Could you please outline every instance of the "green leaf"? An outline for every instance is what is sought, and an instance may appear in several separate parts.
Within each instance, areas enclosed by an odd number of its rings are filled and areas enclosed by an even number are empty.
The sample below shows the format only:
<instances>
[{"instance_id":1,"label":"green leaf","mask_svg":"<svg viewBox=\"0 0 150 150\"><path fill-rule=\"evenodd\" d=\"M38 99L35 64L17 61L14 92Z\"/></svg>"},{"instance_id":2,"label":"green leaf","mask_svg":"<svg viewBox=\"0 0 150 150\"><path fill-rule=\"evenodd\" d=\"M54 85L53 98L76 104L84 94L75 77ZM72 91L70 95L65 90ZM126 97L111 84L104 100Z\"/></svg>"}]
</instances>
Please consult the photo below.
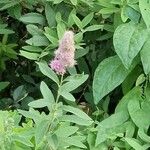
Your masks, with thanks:
<instances>
[{"instance_id":1,"label":"green leaf","mask_svg":"<svg viewBox=\"0 0 150 150\"><path fill-rule=\"evenodd\" d=\"M43 142L44 138L44 137L48 131L49 125L50 125L50 121L48 120L44 120L42 121L37 125L35 133L35 141L37 146L42 140Z\"/></svg>"},{"instance_id":2,"label":"green leaf","mask_svg":"<svg viewBox=\"0 0 150 150\"><path fill-rule=\"evenodd\" d=\"M98 13L106 15L109 14L115 13L119 11L120 11L120 9L115 7L110 7L112 8L102 8Z\"/></svg>"},{"instance_id":3,"label":"green leaf","mask_svg":"<svg viewBox=\"0 0 150 150\"><path fill-rule=\"evenodd\" d=\"M93 12L89 14L82 20L82 22L83 28L90 23L94 16Z\"/></svg>"},{"instance_id":4,"label":"green leaf","mask_svg":"<svg viewBox=\"0 0 150 150\"><path fill-rule=\"evenodd\" d=\"M33 101L28 104L30 107L37 108L42 108L48 106L49 106L49 102L45 101L44 99L41 99Z\"/></svg>"},{"instance_id":5,"label":"green leaf","mask_svg":"<svg viewBox=\"0 0 150 150\"><path fill-rule=\"evenodd\" d=\"M77 16L73 14L72 16L74 21L77 26L81 29L83 28L82 22L80 20Z\"/></svg>"},{"instance_id":6,"label":"green leaf","mask_svg":"<svg viewBox=\"0 0 150 150\"><path fill-rule=\"evenodd\" d=\"M9 29L3 29L5 28L1 29L0 30L0 34L11 34L15 33L15 32Z\"/></svg>"},{"instance_id":7,"label":"green leaf","mask_svg":"<svg viewBox=\"0 0 150 150\"><path fill-rule=\"evenodd\" d=\"M59 80L57 76L53 70L49 67L48 68L48 64L45 63L47 62L37 62L38 66L39 66L40 70L43 74L51 79L58 84L59 82Z\"/></svg>"},{"instance_id":8,"label":"green leaf","mask_svg":"<svg viewBox=\"0 0 150 150\"><path fill-rule=\"evenodd\" d=\"M45 13L46 17L49 27L54 27L56 25L55 14L54 10L53 9L49 3L46 3L45 8Z\"/></svg>"},{"instance_id":9,"label":"green leaf","mask_svg":"<svg viewBox=\"0 0 150 150\"><path fill-rule=\"evenodd\" d=\"M132 62L135 57L139 52L144 44L147 38L147 31L148 30L144 29L142 25L137 25L130 22L130 23L123 24L119 26L116 30L114 34L113 42L114 44L115 50L117 54L120 58L122 61L124 65L127 69L130 67Z\"/></svg>"},{"instance_id":10,"label":"green leaf","mask_svg":"<svg viewBox=\"0 0 150 150\"><path fill-rule=\"evenodd\" d=\"M65 139L65 142L70 144L71 145L82 148L86 149L86 146L77 138L79 137L75 138L75 136L73 137L69 137Z\"/></svg>"},{"instance_id":11,"label":"green leaf","mask_svg":"<svg viewBox=\"0 0 150 150\"><path fill-rule=\"evenodd\" d=\"M21 136L17 135L13 135L13 140L23 144L29 147L34 147L34 146L28 138Z\"/></svg>"},{"instance_id":12,"label":"green leaf","mask_svg":"<svg viewBox=\"0 0 150 150\"><path fill-rule=\"evenodd\" d=\"M119 133L117 134L121 133L120 129L121 125L123 125L129 118L129 117L128 113L127 113L123 111L122 112L116 113L105 119L101 122L98 124L97 128L98 132L97 134L96 143L95 145L97 146L112 136L115 136L115 134Z\"/></svg>"},{"instance_id":13,"label":"green leaf","mask_svg":"<svg viewBox=\"0 0 150 150\"><path fill-rule=\"evenodd\" d=\"M44 100L45 101L49 103L49 107L50 106L55 103L54 97L51 91L45 83L45 82L42 81L40 87L41 92L43 96Z\"/></svg>"},{"instance_id":14,"label":"green leaf","mask_svg":"<svg viewBox=\"0 0 150 150\"><path fill-rule=\"evenodd\" d=\"M82 126L89 126L94 122L91 120L86 120L79 117L75 115L63 115L60 119L60 121L70 122L75 123Z\"/></svg>"},{"instance_id":15,"label":"green leaf","mask_svg":"<svg viewBox=\"0 0 150 150\"><path fill-rule=\"evenodd\" d=\"M101 29L103 29L104 26L102 25L92 25L84 29L84 32L91 31L95 31Z\"/></svg>"},{"instance_id":16,"label":"green leaf","mask_svg":"<svg viewBox=\"0 0 150 150\"><path fill-rule=\"evenodd\" d=\"M142 94L142 88L138 86L136 87L131 90L129 90L131 91L127 93L120 101L115 110L116 114L118 112L125 111L123 112L128 112L128 104L130 100L139 100L137 99L141 98Z\"/></svg>"},{"instance_id":17,"label":"green leaf","mask_svg":"<svg viewBox=\"0 0 150 150\"><path fill-rule=\"evenodd\" d=\"M38 60L39 56L39 54L35 53L28 52L23 50L20 50L20 55L28 59L33 60Z\"/></svg>"},{"instance_id":18,"label":"green leaf","mask_svg":"<svg viewBox=\"0 0 150 150\"><path fill-rule=\"evenodd\" d=\"M145 74L149 74L150 72L150 49L149 51L150 45L150 40L148 39L145 43L141 51L140 56L141 54L141 59L143 66Z\"/></svg>"},{"instance_id":19,"label":"green leaf","mask_svg":"<svg viewBox=\"0 0 150 150\"><path fill-rule=\"evenodd\" d=\"M75 100L74 96L70 93L65 92L61 92L61 96L62 96L67 100L73 102L75 102Z\"/></svg>"},{"instance_id":20,"label":"green leaf","mask_svg":"<svg viewBox=\"0 0 150 150\"><path fill-rule=\"evenodd\" d=\"M33 37L27 40L26 39L26 43L32 46L48 46L49 45L49 41L48 40L45 36L41 35L34 35Z\"/></svg>"},{"instance_id":21,"label":"green leaf","mask_svg":"<svg viewBox=\"0 0 150 150\"><path fill-rule=\"evenodd\" d=\"M82 84L88 79L88 75L80 74L76 74L78 75L73 75L66 78L64 81L67 81L67 83L64 83L60 88L60 94L65 92L69 92L74 90L80 86Z\"/></svg>"},{"instance_id":22,"label":"green leaf","mask_svg":"<svg viewBox=\"0 0 150 150\"><path fill-rule=\"evenodd\" d=\"M92 122L92 120L88 115L78 108L77 108L70 106L64 105L63 108L66 112L74 113L73 114L78 116L78 117L83 119L86 120L91 120Z\"/></svg>"},{"instance_id":23,"label":"green leaf","mask_svg":"<svg viewBox=\"0 0 150 150\"><path fill-rule=\"evenodd\" d=\"M60 40L63 36L66 30L65 24L61 22L57 24L57 33Z\"/></svg>"},{"instance_id":24,"label":"green leaf","mask_svg":"<svg viewBox=\"0 0 150 150\"><path fill-rule=\"evenodd\" d=\"M18 87L14 90L13 95L13 99L17 102L21 100L27 96L28 94L25 89L24 85L22 85Z\"/></svg>"},{"instance_id":25,"label":"green leaf","mask_svg":"<svg viewBox=\"0 0 150 150\"><path fill-rule=\"evenodd\" d=\"M10 83L11 82L0 82L0 91L1 91L7 87Z\"/></svg>"},{"instance_id":26,"label":"green leaf","mask_svg":"<svg viewBox=\"0 0 150 150\"><path fill-rule=\"evenodd\" d=\"M70 0L72 4L76 6L78 2L77 0Z\"/></svg>"},{"instance_id":27,"label":"green leaf","mask_svg":"<svg viewBox=\"0 0 150 150\"><path fill-rule=\"evenodd\" d=\"M70 126L62 127L60 126L55 132L56 135L60 137L64 137L65 138L70 136L77 132L77 131L79 128L74 126Z\"/></svg>"},{"instance_id":28,"label":"green leaf","mask_svg":"<svg viewBox=\"0 0 150 150\"><path fill-rule=\"evenodd\" d=\"M127 112L121 111L117 113L116 113L105 119L98 124L97 129L102 128L108 129L111 128L118 126L122 124L128 120L129 116Z\"/></svg>"},{"instance_id":29,"label":"green leaf","mask_svg":"<svg viewBox=\"0 0 150 150\"><path fill-rule=\"evenodd\" d=\"M123 82L129 73L129 70L125 69L125 68L118 57L116 56L114 56L106 59L100 63L95 72L93 84L93 92L94 100L95 104L98 104L99 101L110 92Z\"/></svg>"},{"instance_id":30,"label":"green leaf","mask_svg":"<svg viewBox=\"0 0 150 150\"><path fill-rule=\"evenodd\" d=\"M144 142L149 143L150 143L150 136L147 135L144 131L144 129L139 129L138 131L138 135Z\"/></svg>"},{"instance_id":31,"label":"green leaf","mask_svg":"<svg viewBox=\"0 0 150 150\"><path fill-rule=\"evenodd\" d=\"M139 0L139 5L142 16L147 26L148 29L150 26L150 16L149 18L150 14L150 7L149 0Z\"/></svg>"},{"instance_id":32,"label":"green leaf","mask_svg":"<svg viewBox=\"0 0 150 150\"><path fill-rule=\"evenodd\" d=\"M141 145L137 142L138 141L132 138L124 138L127 143L133 148L136 150L146 150L141 146L143 145Z\"/></svg>"},{"instance_id":33,"label":"green leaf","mask_svg":"<svg viewBox=\"0 0 150 150\"><path fill-rule=\"evenodd\" d=\"M2 7L1 6L0 11L2 11L14 6L18 4L19 3L21 2L18 0L13 1L15 0L12 1L7 2L9 3L5 2L7 3Z\"/></svg>"},{"instance_id":34,"label":"green leaf","mask_svg":"<svg viewBox=\"0 0 150 150\"><path fill-rule=\"evenodd\" d=\"M45 18L43 17L44 16L38 13L28 13L22 16L21 17L19 20L25 23L30 23L44 25L45 23Z\"/></svg>"},{"instance_id":35,"label":"green leaf","mask_svg":"<svg viewBox=\"0 0 150 150\"><path fill-rule=\"evenodd\" d=\"M42 35L42 33L43 35L42 30L39 29L36 25L30 24L26 26L27 30L30 34L34 36L35 35Z\"/></svg>"}]
</instances>

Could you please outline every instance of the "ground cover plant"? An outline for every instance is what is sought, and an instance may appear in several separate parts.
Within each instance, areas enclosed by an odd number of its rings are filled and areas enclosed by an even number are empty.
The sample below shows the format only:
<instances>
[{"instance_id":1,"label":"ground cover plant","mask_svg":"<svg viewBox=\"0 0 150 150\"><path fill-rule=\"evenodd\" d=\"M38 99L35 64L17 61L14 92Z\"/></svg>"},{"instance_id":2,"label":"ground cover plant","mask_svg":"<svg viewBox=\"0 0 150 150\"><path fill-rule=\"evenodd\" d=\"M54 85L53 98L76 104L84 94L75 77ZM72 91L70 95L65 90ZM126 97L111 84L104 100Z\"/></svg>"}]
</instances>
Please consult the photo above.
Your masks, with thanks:
<instances>
[{"instance_id":1,"label":"ground cover plant","mask_svg":"<svg viewBox=\"0 0 150 150\"><path fill-rule=\"evenodd\" d=\"M146 150L150 149L150 64L150 0L0 0L0 150Z\"/></svg>"}]
</instances>

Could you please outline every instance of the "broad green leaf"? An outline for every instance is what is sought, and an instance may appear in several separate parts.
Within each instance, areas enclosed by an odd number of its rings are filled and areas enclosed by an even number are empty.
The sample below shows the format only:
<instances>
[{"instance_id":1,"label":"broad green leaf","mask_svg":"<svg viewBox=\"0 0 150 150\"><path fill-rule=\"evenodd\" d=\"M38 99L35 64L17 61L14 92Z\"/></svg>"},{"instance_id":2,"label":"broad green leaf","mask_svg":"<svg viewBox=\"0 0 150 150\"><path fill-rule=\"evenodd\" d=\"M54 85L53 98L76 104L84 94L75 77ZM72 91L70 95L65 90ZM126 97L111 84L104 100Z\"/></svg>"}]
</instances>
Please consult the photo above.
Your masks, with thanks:
<instances>
[{"instance_id":1,"label":"broad green leaf","mask_svg":"<svg viewBox=\"0 0 150 150\"><path fill-rule=\"evenodd\" d=\"M138 78L138 77L142 72L143 71L141 67L140 66L136 66L127 77L122 84L122 89L124 96L126 94L133 88L137 78Z\"/></svg>"},{"instance_id":2,"label":"broad green leaf","mask_svg":"<svg viewBox=\"0 0 150 150\"><path fill-rule=\"evenodd\" d=\"M150 5L149 0L139 0L139 5L142 16L147 26L148 29L150 26L150 16L149 18L150 14Z\"/></svg>"},{"instance_id":3,"label":"broad green leaf","mask_svg":"<svg viewBox=\"0 0 150 150\"><path fill-rule=\"evenodd\" d=\"M128 104L128 110L132 120L136 125L137 126L140 128L147 129L149 127L150 123L150 118L149 114L150 108L150 103L148 102L144 102L142 103L142 107L141 109L141 105L140 101L142 101L142 98L138 98L140 99L135 99L131 100Z\"/></svg>"},{"instance_id":4,"label":"broad green leaf","mask_svg":"<svg viewBox=\"0 0 150 150\"><path fill-rule=\"evenodd\" d=\"M129 23L123 24L119 26L116 30L114 34L113 41L115 49L116 52L118 56L119 56L123 63L126 68L129 69L129 66L130 68L132 62L135 57L139 52L144 44L147 38L147 30L141 25L136 25L131 22Z\"/></svg>"},{"instance_id":5,"label":"broad green leaf","mask_svg":"<svg viewBox=\"0 0 150 150\"><path fill-rule=\"evenodd\" d=\"M46 37L42 35L34 35L33 37L27 40L26 39L26 43L32 46L48 46L49 45L49 41L48 41L47 37Z\"/></svg>"},{"instance_id":6,"label":"broad green leaf","mask_svg":"<svg viewBox=\"0 0 150 150\"><path fill-rule=\"evenodd\" d=\"M66 112L74 113L73 114L78 116L78 117L83 119L86 120L91 120L92 122L92 120L88 115L78 108L77 108L70 106L64 105L63 108Z\"/></svg>"},{"instance_id":7,"label":"broad green leaf","mask_svg":"<svg viewBox=\"0 0 150 150\"><path fill-rule=\"evenodd\" d=\"M35 35L42 35L43 34L42 30L39 29L36 25L30 24L26 26L27 30L30 34L34 36Z\"/></svg>"},{"instance_id":8,"label":"broad green leaf","mask_svg":"<svg viewBox=\"0 0 150 150\"><path fill-rule=\"evenodd\" d=\"M37 62L38 66L39 66L40 70L43 74L51 79L58 84L59 82L59 80L57 76L53 70L49 67L48 68L48 64L45 63L47 62Z\"/></svg>"},{"instance_id":9,"label":"broad green leaf","mask_svg":"<svg viewBox=\"0 0 150 150\"><path fill-rule=\"evenodd\" d=\"M45 13L46 17L49 27L52 27L56 25L55 14L54 10L53 9L49 3L46 3L45 8Z\"/></svg>"},{"instance_id":10,"label":"broad green leaf","mask_svg":"<svg viewBox=\"0 0 150 150\"><path fill-rule=\"evenodd\" d=\"M37 53L33 53L22 50L20 50L20 55L31 60L38 60L39 56L39 54Z\"/></svg>"},{"instance_id":11,"label":"broad green leaf","mask_svg":"<svg viewBox=\"0 0 150 150\"><path fill-rule=\"evenodd\" d=\"M116 114L118 112L125 111L123 112L128 112L128 105L129 101L135 100L139 100L141 98L142 94L142 88L138 86L134 88L123 97L120 101L115 110Z\"/></svg>"},{"instance_id":12,"label":"broad green leaf","mask_svg":"<svg viewBox=\"0 0 150 150\"><path fill-rule=\"evenodd\" d=\"M140 55L141 55L141 59L143 66L145 74L149 74L150 72L150 49L149 51L150 45L150 40L148 39L145 43L143 47L142 48Z\"/></svg>"},{"instance_id":13,"label":"broad green leaf","mask_svg":"<svg viewBox=\"0 0 150 150\"><path fill-rule=\"evenodd\" d=\"M90 23L94 16L93 12L89 14L82 20L82 22L83 28Z\"/></svg>"},{"instance_id":14,"label":"broad green leaf","mask_svg":"<svg viewBox=\"0 0 150 150\"><path fill-rule=\"evenodd\" d=\"M65 138L70 136L75 133L76 133L79 128L74 126L68 126L64 127L60 126L55 132L56 135L60 137L64 137Z\"/></svg>"},{"instance_id":15,"label":"broad green leaf","mask_svg":"<svg viewBox=\"0 0 150 150\"><path fill-rule=\"evenodd\" d=\"M97 146L102 143L108 139L110 139L111 136L114 136L113 140L114 139L117 137L117 134L124 132L125 128L123 127L122 127L125 122L129 119L129 117L128 113L121 111L123 112L116 113L105 119L101 122L98 124L97 128L98 132L97 134L96 143L95 145ZM124 131L121 131L122 130Z\"/></svg>"},{"instance_id":16,"label":"broad green leaf","mask_svg":"<svg viewBox=\"0 0 150 150\"><path fill-rule=\"evenodd\" d=\"M146 150L141 146L143 145L141 145L137 142L138 141L132 138L125 138L125 140L130 146L136 150Z\"/></svg>"},{"instance_id":17,"label":"broad green leaf","mask_svg":"<svg viewBox=\"0 0 150 150\"><path fill-rule=\"evenodd\" d=\"M120 125L127 121L129 118L129 116L127 112L122 111L117 113L116 113L105 119L98 124L97 129L102 128L107 129L119 126Z\"/></svg>"},{"instance_id":18,"label":"broad green leaf","mask_svg":"<svg viewBox=\"0 0 150 150\"><path fill-rule=\"evenodd\" d=\"M10 83L11 82L0 82L0 91L1 91L7 87Z\"/></svg>"},{"instance_id":19,"label":"broad green leaf","mask_svg":"<svg viewBox=\"0 0 150 150\"><path fill-rule=\"evenodd\" d=\"M40 122L36 127L35 136L35 140L37 146L41 141L45 140L44 139L44 136L47 134L50 123L50 121L48 120L44 120Z\"/></svg>"},{"instance_id":20,"label":"broad green leaf","mask_svg":"<svg viewBox=\"0 0 150 150\"><path fill-rule=\"evenodd\" d=\"M113 57L108 58L101 62L97 68L95 72L93 84L93 92L94 100L95 104L98 104L99 101L110 92L123 82L129 73L130 70L125 69L121 61L117 56L113 56Z\"/></svg>"},{"instance_id":21,"label":"broad green leaf","mask_svg":"<svg viewBox=\"0 0 150 150\"><path fill-rule=\"evenodd\" d=\"M45 101L49 103L49 107L50 106L55 103L54 97L51 91L45 83L45 82L42 81L40 87L41 92L43 96L44 100Z\"/></svg>"},{"instance_id":22,"label":"broad green leaf","mask_svg":"<svg viewBox=\"0 0 150 150\"><path fill-rule=\"evenodd\" d=\"M25 23L30 23L44 25L45 24L45 20L44 16L38 13L28 13L22 16L21 17L19 20Z\"/></svg>"}]
</instances>

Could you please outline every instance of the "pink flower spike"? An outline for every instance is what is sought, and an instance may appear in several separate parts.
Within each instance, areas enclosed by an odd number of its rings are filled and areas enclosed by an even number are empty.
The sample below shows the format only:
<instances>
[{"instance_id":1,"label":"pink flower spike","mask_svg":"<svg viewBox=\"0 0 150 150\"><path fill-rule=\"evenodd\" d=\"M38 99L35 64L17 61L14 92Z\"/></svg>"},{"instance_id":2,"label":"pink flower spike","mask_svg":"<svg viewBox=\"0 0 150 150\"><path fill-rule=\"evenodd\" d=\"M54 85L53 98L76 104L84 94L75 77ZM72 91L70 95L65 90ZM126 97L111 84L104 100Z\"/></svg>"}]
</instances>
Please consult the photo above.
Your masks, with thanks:
<instances>
[{"instance_id":1,"label":"pink flower spike","mask_svg":"<svg viewBox=\"0 0 150 150\"><path fill-rule=\"evenodd\" d=\"M74 59L75 52L74 37L74 33L71 31L66 31L64 34L63 38L60 41L60 43L58 49L53 53L55 53L55 57L53 61L51 61L50 66L57 74L63 74L65 73L67 68L72 67L76 64L76 61Z\"/></svg>"},{"instance_id":2,"label":"pink flower spike","mask_svg":"<svg viewBox=\"0 0 150 150\"><path fill-rule=\"evenodd\" d=\"M61 62L59 60L55 59L52 61L51 62L49 65L52 69L53 70L57 73L57 74L62 75L65 73L65 69Z\"/></svg>"}]
</instances>

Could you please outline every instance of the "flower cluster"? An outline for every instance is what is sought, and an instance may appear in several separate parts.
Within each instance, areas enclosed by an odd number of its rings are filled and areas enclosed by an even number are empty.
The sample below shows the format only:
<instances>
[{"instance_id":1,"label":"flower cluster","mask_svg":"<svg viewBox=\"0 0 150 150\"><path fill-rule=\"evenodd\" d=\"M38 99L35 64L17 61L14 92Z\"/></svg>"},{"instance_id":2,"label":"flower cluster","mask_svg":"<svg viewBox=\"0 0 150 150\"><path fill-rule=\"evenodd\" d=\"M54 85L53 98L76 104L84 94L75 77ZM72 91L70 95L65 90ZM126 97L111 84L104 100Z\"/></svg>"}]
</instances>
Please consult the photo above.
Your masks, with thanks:
<instances>
[{"instance_id":1,"label":"flower cluster","mask_svg":"<svg viewBox=\"0 0 150 150\"><path fill-rule=\"evenodd\" d=\"M74 60L75 50L74 37L74 33L71 31L66 31L64 34L63 38L60 40L59 47L55 52L55 58L51 61L49 65L57 74L62 75L65 73L67 68L72 67L75 65L76 61Z\"/></svg>"}]
</instances>

